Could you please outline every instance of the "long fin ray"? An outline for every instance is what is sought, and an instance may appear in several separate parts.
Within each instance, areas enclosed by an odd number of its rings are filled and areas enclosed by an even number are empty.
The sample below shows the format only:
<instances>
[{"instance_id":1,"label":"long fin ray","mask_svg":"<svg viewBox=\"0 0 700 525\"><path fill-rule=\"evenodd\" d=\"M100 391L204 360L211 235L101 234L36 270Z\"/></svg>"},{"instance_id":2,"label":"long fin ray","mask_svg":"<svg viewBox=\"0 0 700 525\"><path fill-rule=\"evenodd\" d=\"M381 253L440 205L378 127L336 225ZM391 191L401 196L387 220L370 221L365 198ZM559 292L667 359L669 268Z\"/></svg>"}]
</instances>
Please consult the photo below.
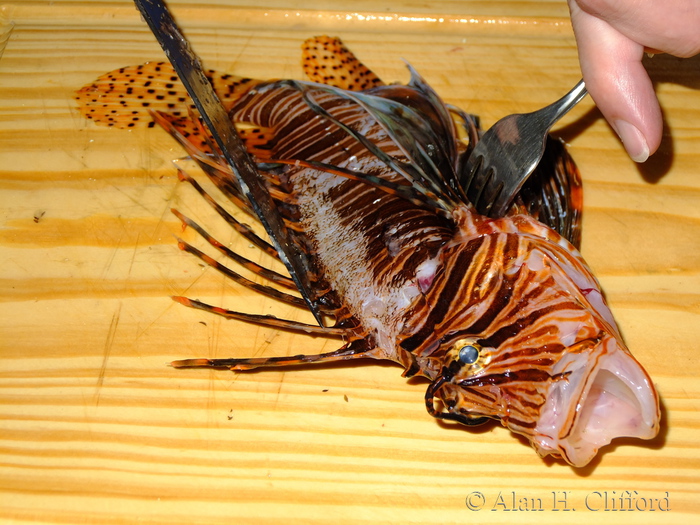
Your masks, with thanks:
<instances>
[{"instance_id":1,"label":"long fin ray","mask_svg":"<svg viewBox=\"0 0 700 525\"><path fill-rule=\"evenodd\" d=\"M430 195L427 195L418 191L412 186L397 184L383 178L341 167L317 161L284 160L278 159L269 159L271 164L275 163L306 167L323 171L358 181L366 183L391 195L395 195L407 200L419 206L432 208L436 213L445 214L445 209L438 202L432 199Z\"/></svg>"},{"instance_id":2,"label":"long fin ray","mask_svg":"<svg viewBox=\"0 0 700 525\"><path fill-rule=\"evenodd\" d=\"M184 225L193 229L213 247L225 256L255 274L286 288L296 290L296 286L291 278L262 266L244 257L225 246L214 238L205 230L200 225L178 211L172 208L172 213L178 217Z\"/></svg>"},{"instance_id":3,"label":"long fin ray","mask_svg":"<svg viewBox=\"0 0 700 525\"><path fill-rule=\"evenodd\" d=\"M180 249L195 256L230 279L238 284L254 291L288 304L302 308L309 309L304 299L280 291L274 288L256 283L246 278L215 260L200 250L178 238L178 245Z\"/></svg>"},{"instance_id":4,"label":"long fin ray","mask_svg":"<svg viewBox=\"0 0 700 525\"><path fill-rule=\"evenodd\" d=\"M278 259L278 254L275 248L270 243L263 239L254 232L250 226L242 223L233 217L230 213L217 203L215 199L208 194L197 182L183 170L179 169L179 177L191 184L194 188L223 219L241 235L267 254Z\"/></svg>"},{"instance_id":5,"label":"long fin ray","mask_svg":"<svg viewBox=\"0 0 700 525\"><path fill-rule=\"evenodd\" d=\"M174 361L169 364L176 368L204 368L227 369L234 371L247 371L262 367L280 367L327 363L365 358L377 358L371 353L376 349L368 347L362 340L356 340L348 343L339 349L334 351L321 354L303 354L288 356L261 358L190 359Z\"/></svg>"},{"instance_id":6,"label":"long fin ray","mask_svg":"<svg viewBox=\"0 0 700 525\"><path fill-rule=\"evenodd\" d=\"M286 330L295 331L318 335L340 337L345 337L349 335L348 330L341 328L325 327L314 324L310 324L282 319L269 315L248 314L229 310L222 308L213 306L196 300L178 296L172 296L173 300L185 306L213 313L229 319L233 319L250 323L272 327Z\"/></svg>"},{"instance_id":7,"label":"long fin ray","mask_svg":"<svg viewBox=\"0 0 700 525\"><path fill-rule=\"evenodd\" d=\"M454 204L450 196L445 194L444 190L448 188L441 184L435 184L435 177L427 177L421 171L421 167L400 161L387 154L379 148L371 141L358 132L337 119L322 107L311 99L309 91L314 88L330 92L336 95L354 100L358 93L342 92L330 87L296 81L283 81L288 85L300 90L305 101L312 110L339 127L358 141L369 151L390 168L400 174L418 190L435 200L446 210L452 209ZM386 104L391 104L389 100L384 100Z\"/></svg>"}]
</instances>

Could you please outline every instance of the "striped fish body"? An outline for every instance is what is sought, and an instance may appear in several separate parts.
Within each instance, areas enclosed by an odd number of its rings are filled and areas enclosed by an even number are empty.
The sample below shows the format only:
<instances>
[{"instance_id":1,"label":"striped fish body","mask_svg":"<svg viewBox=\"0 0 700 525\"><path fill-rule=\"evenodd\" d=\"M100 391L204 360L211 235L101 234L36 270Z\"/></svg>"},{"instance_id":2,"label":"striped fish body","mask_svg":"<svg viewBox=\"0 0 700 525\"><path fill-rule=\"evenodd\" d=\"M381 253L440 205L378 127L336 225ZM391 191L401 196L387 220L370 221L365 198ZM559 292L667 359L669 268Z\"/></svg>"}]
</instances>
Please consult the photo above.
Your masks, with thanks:
<instances>
[{"instance_id":1,"label":"striped fish body","mask_svg":"<svg viewBox=\"0 0 700 525\"><path fill-rule=\"evenodd\" d=\"M401 362L409 375L420 374L433 381L426 400L429 411L437 417L472 424L483 421L483 417L496 418L512 430L527 436L541 454L558 454L574 465L587 464L600 446L619 434L651 438L658 430L658 403L650 378L626 349L599 285L576 249L565 239L526 215L518 214L497 221L478 216L467 202L454 204L442 213L365 182L310 167L287 165L272 179L285 181L274 189L284 189L294 210L286 217L313 260L314 274L319 276L318 290L333 290L328 306L341 313L355 340L365 345L364 356ZM358 132L398 163L414 161L396 139L391 127L382 126L373 107L337 91L306 89L278 83L258 87L233 107L233 120L273 129L272 157L317 162L399 184L406 181L358 140L322 115L316 104L335 120ZM442 144L423 144L425 150L435 149L434 164L456 173L457 143L453 127L444 122L437 134ZM423 120L436 126L443 112L415 80L411 99L423 99L415 106L428 113ZM459 352L467 346L479 354L472 363L460 361ZM393 87L372 90L372 97L396 96ZM631 421L626 427L614 426L612 435L607 427L620 418ZM646 394L638 400L632 393L641 388ZM616 375L622 367L629 373L622 380ZM587 408L563 408L562 402Z\"/></svg>"},{"instance_id":2,"label":"striped fish body","mask_svg":"<svg viewBox=\"0 0 700 525\"><path fill-rule=\"evenodd\" d=\"M319 355L261 359L198 359L173 362L176 367L225 367L235 370L363 358L392 360L404 366L404 376L420 375L430 380L425 399L428 412L438 418L475 426L490 418L527 437L540 455L555 455L578 467L587 464L600 448L619 436L651 439L659 429L659 400L650 378L626 348L599 285L573 243L578 239L578 228L569 221L559 229L569 240L540 222L543 207L533 206L532 187L522 190L509 216L495 221L476 214L456 182L464 159L471 149L460 142L450 111L414 71L409 86L385 86L373 79L370 88L356 93L337 86L291 81L248 83L253 86L230 103L232 121L254 126L263 142L247 145L260 161L260 172L287 226L283 241L294 243L303 255L317 313L336 319L333 328L314 327L227 311L187 299L177 298L185 304L237 319L344 338L347 343L337 351ZM199 133L182 132L197 128L196 123L181 123L182 115L159 113L155 119L175 136L231 200L246 208L229 169ZM579 197L575 169L563 150L557 150L557 168L546 174L541 188L574 188L562 198L571 218L571 202ZM470 117L458 111L472 140L479 136ZM184 247L219 270L222 266L189 246ZM362 69L361 79L372 77Z\"/></svg>"},{"instance_id":3,"label":"striped fish body","mask_svg":"<svg viewBox=\"0 0 700 525\"><path fill-rule=\"evenodd\" d=\"M317 276L316 289L332 291L327 298L316 297L338 313L354 331L353 338L373 339L389 359L398 360L396 344L406 313L421 292L421 267L427 269L456 231L452 221L408 200L363 182L309 167L286 166L275 178L284 182L275 189L288 192L292 211L284 218L295 223L292 229L295 242L304 245L312 260L313 273ZM313 161L372 175L384 181L400 184L406 182L351 136L316 113L305 101L297 89L272 84L251 93L234 108L233 119L274 130L273 158ZM308 95L325 108L333 117L354 128L388 155L400 160L408 160L389 135L362 106L334 93L311 91ZM424 277L422 287L428 287Z\"/></svg>"}]
</instances>

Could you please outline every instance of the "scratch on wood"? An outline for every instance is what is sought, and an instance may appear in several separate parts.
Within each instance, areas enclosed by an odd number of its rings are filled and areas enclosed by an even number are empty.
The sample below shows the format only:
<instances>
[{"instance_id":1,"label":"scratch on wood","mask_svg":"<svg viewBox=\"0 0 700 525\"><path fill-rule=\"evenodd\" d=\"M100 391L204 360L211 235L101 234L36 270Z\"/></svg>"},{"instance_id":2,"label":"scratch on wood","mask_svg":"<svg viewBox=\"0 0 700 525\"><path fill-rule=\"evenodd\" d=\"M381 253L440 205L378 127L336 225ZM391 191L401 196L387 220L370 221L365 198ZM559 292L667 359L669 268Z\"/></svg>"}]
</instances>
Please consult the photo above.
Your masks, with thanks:
<instances>
[{"instance_id":1,"label":"scratch on wood","mask_svg":"<svg viewBox=\"0 0 700 525\"><path fill-rule=\"evenodd\" d=\"M99 402L107 366L117 327L119 322L122 304L120 301L112 318L105 343L102 363L96 385L95 398L95 406L99 406Z\"/></svg>"},{"instance_id":2,"label":"scratch on wood","mask_svg":"<svg viewBox=\"0 0 700 525\"><path fill-rule=\"evenodd\" d=\"M286 372L282 371L278 385L277 391L273 407L273 410L276 411L278 406L278 404L281 394L281 392L285 378L286 374Z\"/></svg>"},{"instance_id":3,"label":"scratch on wood","mask_svg":"<svg viewBox=\"0 0 700 525\"><path fill-rule=\"evenodd\" d=\"M0 58L1 58L14 28L14 23L8 22L3 19L2 23L0 27Z\"/></svg>"},{"instance_id":4,"label":"scratch on wood","mask_svg":"<svg viewBox=\"0 0 700 525\"><path fill-rule=\"evenodd\" d=\"M139 233L138 232L136 241L134 244L132 255L129 266L127 274L128 277L132 276L131 275L132 270L137 254L137 252L140 240L141 233Z\"/></svg>"}]
</instances>

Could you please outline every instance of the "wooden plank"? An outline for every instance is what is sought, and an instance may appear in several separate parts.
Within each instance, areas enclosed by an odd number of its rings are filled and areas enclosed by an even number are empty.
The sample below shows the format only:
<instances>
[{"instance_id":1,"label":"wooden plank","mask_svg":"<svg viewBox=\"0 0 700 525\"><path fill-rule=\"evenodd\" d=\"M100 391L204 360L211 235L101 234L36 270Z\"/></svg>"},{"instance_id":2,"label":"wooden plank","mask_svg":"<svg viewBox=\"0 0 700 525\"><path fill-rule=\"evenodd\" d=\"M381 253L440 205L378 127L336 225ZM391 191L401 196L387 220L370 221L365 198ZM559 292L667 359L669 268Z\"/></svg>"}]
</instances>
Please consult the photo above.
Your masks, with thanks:
<instances>
[{"instance_id":1,"label":"wooden plank","mask_svg":"<svg viewBox=\"0 0 700 525\"><path fill-rule=\"evenodd\" d=\"M685 523L700 511L699 449L700 251L700 60L657 56L647 61L662 101L667 124L662 151L641 167L632 163L588 99L559 125L583 174L586 194L583 251L604 287L631 349L657 382L664 406L663 434L650 444L625 442L611 448L583 471L541 459L521 440L497 426L478 432L437 424L423 409L424 382L402 380L398 366L349 366L246 374L168 369L166 363L175 358L275 355L332 350L337 343L224 321L176 305L167 296L182 294L249 311L304 317L240 289L176 249L175 234L195 240L168 211L174 206L195 217L236 249L268 263L222 225L190 189L178 183L171 161L183 152L159 129L124 131L96 127L77 114L72 92L105 71L163 57L158 46L129 3L95 2L24 2L1 8L3 26L14 23L0 62L0 438L0 516L4 521L52 523L144 521L149 523L290 522L530 522L651 522ZM385 80L407 80L401 57L416 67L446 100L481 116L486 127L508 112L536 110L566 92L580 76L564 2L398 2L387 10L373 2L340 2L329 12L325 2L307 2L301 11L291 2L270 0L252 8L244 2L173 2L173 9L208 66L258 78L302 78L298 49L305 37L324 32L336 34ZM614 512L600 498L618 496L636 490L638 501L669 497L671 511ZM508 512L512 495L543 506L542 512ZM477 491L485 496L482 511L468 510L466 498Z\"/></svg>"}]
</instances>

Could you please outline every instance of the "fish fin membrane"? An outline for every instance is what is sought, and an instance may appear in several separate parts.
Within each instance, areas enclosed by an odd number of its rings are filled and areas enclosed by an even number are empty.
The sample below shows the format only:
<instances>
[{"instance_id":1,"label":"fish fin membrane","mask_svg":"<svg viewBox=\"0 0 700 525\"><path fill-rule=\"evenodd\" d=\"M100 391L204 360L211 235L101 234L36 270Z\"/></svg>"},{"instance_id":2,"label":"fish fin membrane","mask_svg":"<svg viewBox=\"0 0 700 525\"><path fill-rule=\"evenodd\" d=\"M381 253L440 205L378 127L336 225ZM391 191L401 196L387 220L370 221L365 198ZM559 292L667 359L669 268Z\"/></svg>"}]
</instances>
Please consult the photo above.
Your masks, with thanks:
<instances>
[{"instance_id":1,"label":"fish fin membrane","mask_svg":"<svg viewBox=\"0 0 700 525\"><path fill-rule=\"evenodd\" d=\"M216 152L219 153L218 148L207 129L198 122L192 113L189 116L183 117L176 116L171 113L159 112L156 114L152 114L151 118L173 136L178 135L189 144L187 151L195 151L201 156L212 155Z\"/></svg>"},{"instance_id":2,"label":"fish fin membrane","mask_svg":"<svg viewBox=\"0 0 700 525\"><path fill-rule=\"evenodd\" d=\"M186 117L178 117L166 112L159 112L155 115L152 115L152 119L172 135L176 134L181 137L180 141L184 140L189 144L185 147L190 154L195 153L199 156L222 155L209 131L200 119L192 113ZM259 161L268 161L271 157L271 147L274 137L273 130L261 127L237 127L237 132L249 154Z\"/></svg>"},{"instance_id":3,"label":"fish fin membrane","mask_svg":"<svg viewBox=\"0 0 700 525\"><path fill-rule=\"evenodd\" d=\"M274 133L272 129L259 127L238 129L238 133L245 146L247 151L258 161L266 161L272 159L271 147L274 140Z\"/></svg>"},{"instance_id":4,"label":"fish fin membrane","mask_svg":"<svg viewBox=\"0 0 700 525\"><path fill-rule=\"evenodd\" d=\"M578 249L581 243L581 229L583 198L582 184L579 171L563 142L550 136L547 141L543 158L533 173L527 180L516 196L509 214L527 213L564 237Z\"/></svg>"},{"instance_id":5,"label":"fish fin membrane","mask_svg":"<svg viewBox=\"0 0 700 525\"><path fill-rule=\"evenodd\" d=\"M75 98L78 103L78 109L85 117L100 125L125 129L147 126L154 126L150 111L166 112L176 117L186 117L190 108L194 106L186 90L171 65L166 62L149 62L136 66L129 66L117 69L102 75L76 92ZM227 109L231 108L237 99L258 81L208 69L205 73L223 104Z\"/></svg>"},{"instance_id":6,"label":"fish fin membrane","mask_svg":"<svg viewBox=\"0 0 700 525\"><path fill-rule=\"evenodd\" d=\"M307 39L302 46L302 66L307 77L312 81L351 91L361 91L385 84L368 68L358 60L354 54L345 46L338 37L318 36Z\"/></svg>"}]
</instances>

